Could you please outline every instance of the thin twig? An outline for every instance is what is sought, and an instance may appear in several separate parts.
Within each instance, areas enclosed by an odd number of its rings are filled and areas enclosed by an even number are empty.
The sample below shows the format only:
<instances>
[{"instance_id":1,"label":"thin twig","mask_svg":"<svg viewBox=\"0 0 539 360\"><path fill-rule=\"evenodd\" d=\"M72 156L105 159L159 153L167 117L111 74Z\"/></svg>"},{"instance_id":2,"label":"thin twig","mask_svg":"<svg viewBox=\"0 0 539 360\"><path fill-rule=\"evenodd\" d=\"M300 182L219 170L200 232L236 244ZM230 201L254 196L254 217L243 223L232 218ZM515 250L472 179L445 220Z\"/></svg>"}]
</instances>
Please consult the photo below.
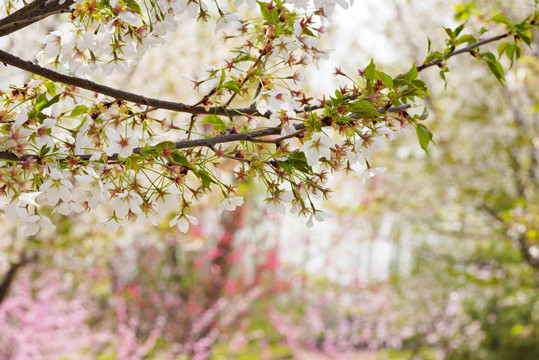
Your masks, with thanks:
<instances>
[{"instance_id":1,"label":"thin twig","mask_svg":"<svg viewBox=\"0 0 539 360\"><path fill-rule=\"evenodd\" d=\"M445 60L457 55L464 53L469 53L475 49L483 45L500 40L509 36L509 33L505 33L496 36L478 41L463 48L456 50L454 50L444 55L441 59L437 59L430 62L417 67L418 72L430 67L439 65Z\"/></svg>"},{"instance_id":2,"label":"thin twig","mask_svg":"<svg viewBox=\"0 0 539 360\"><path fill-rule=\"evenodd\" d=\"M244 162L251 163L251 160L242 158L236 156L225 154L226 153L221 153L216 150L214 145L210 145L209 147L216 155L220 157L224 157L235 160Z\"/></svg>"}]
</instances>

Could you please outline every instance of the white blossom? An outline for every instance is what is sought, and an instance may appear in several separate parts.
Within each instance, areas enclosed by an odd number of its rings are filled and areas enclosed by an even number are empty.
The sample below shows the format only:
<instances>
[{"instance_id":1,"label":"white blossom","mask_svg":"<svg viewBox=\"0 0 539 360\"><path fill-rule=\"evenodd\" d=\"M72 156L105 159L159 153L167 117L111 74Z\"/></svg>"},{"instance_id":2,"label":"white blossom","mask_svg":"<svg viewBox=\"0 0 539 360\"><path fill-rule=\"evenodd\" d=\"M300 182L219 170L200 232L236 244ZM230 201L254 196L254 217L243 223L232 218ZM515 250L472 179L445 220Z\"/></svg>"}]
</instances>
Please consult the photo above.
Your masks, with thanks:
<instances>
[{"instance_id":1,"label":"white blossom","mask_svg":"<svg viewBox=\"0 0 539 360\"><path fill-rule=\"evenodd\" d=\"M110 203L114 210L117 218L122 219L126 217L130 211L136 215L140 215L142 212L140 205L144 202L140 195L132 191L124 190L113 197Z\"/></svg>"},{"instance_id":2,"label":"white blossom","mask_svg":"<svg viewBox=\"0 0 539 360\"><path fill-rule=\"evenodd\" d=\"M335 214L333 212L327 211L316 210L313 215L312 213L306 223L306 226L310 228L311 227L313 226L313 217L317 222L322 222L327 219L334 217Z\"/></svg>"},{"instance_id":3,"label":"white blossom","mask_svg":"<svg viewBox=\"0 0 539 360\"><path fill-rule=\"evenodd\" d=\"M21 229L24 235L28 236L32 236L36 234L42 228L51 231L55 231L56 227L51 221L48 217L41 215L32 215L24 219L21 219L21 224L20 222Z\"/></svg>"},{"instance_id":4,"label":"white blossom","mask_svg":"<svg viewBox=\"0 0 539 360\"><path fill-rule=\"evenodd\" d=\"M230 197L223 199L219 205L218 206L218 212L220 213L224 211L225 210L229 211L233 211L235 210L237 206L239 206L243 205L244 201L243 197L239 196L234 196L236 197Z\"/></svg>"},{"instance_id":5,"label":"white blossom","mask_svg":"<svg viewBox=\"0 0 539 360\"><path fill-rule=\"evenodd\" d=\"M176 225L180 231L180 232L185 233L186 233L189 228L189 224L192 223L190 224L198 225L198 219L192 216L191 216L184 214L180 214L172 219L169 223L169 226L173 226Z\"/></svg>"},{"instance_id":6,"label":"white blossom","mask_svg":"<svg viewBox=\"0 0 539 360\"><path fill-rule=\"evenodd\" d=\"M304 152L307 159L307 163L311 166L315 165L319 160L322 157L329 159L331 158L331 148L336 145L335 141L328 136L321 133L315 133L310 140L306 141L301 147L300 150Z\"/></svg>"},{"instance_id":7,"label":"white blossom","mask_svg":"<svg viewBox=\"0 0 539 360\"><path fill-rule=\"evenodd\" d=\"M56 169L52 169L47 180L41 185L40 189L41 193L41 197L45 198L48 205L54 206L61 200L67 202L71 200L71 189L73 188L73 184L65 178L66 174L63 173Z\"/></svg>"},{"instance_id":8,"label":"white blossom","mask_svg":"<svg viewBox=\"0 0 539 360\"><path fill-rule=\"evenodd\" d=\"M123 158L129 157L133 153L133 149L138 146L139 139L132 130L130 127L120 133L117 129L111 128L107 128L106 132L108 139L108 146L105 150L106 156L111 156L115 154Z\"/></svg>"},{"instance_id":9,"label":"white blossom","mask_svg":"<svg viewBox=\"0 0 539 360\"><path fill-rule=\"evenodd\" d=\"M361 176L361 177L364 184L366 180L371 178L375 176L377 174L383 173L387 170L385 167L381 167L379 168L368 168L363 172Z\"/></svg>"}]
</instances>

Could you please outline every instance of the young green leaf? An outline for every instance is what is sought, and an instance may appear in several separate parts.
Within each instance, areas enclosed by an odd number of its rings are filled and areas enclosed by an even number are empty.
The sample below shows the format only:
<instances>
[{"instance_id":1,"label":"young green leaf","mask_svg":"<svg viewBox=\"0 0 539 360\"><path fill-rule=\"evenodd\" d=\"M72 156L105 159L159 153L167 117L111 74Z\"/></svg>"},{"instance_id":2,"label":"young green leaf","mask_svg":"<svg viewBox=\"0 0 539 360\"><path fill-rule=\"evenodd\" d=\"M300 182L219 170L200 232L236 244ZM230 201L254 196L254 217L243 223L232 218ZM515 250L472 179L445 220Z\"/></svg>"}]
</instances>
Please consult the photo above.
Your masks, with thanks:
<instances>
[{"instance_id":1,"label":"young green leaf","mask_svg":"<svg viewBox=\"0 0 539 360\"><path fill-rule=\"evenodd\" d=\"M417 124L416 127L416 131L419 142L422 149L428 154L428 146L430 142L434 143L433 139L433 135L432 133L425 125L421 124Z\"/></svg>"},{"instance_id":2,"label":"young green leaf","mask_svg":"<svg viewBox=\"0 0 539 360\"><path fill-rule=\"evenodd\" d=\"M493 53L488 52L483 54L482 55L484 60L487 64L492 73L494 74L502 86L505 86L504 70L500 63L496 60L496 58Z\"/></svg>"},{"instance_id":3,"label":"young green leaf","mask_svg":"<svg viewBox=\"0 0 539 360\"><path fill-rule=\"evenodd\" d=\"M40 111L51 106L59 101L60 97L60 95L59 94L53 97L53 98L49 100L48 101L46 96L44 93L39 95L36 99L35 108L35 110Z\"/></svg>"},{"instance_id":4,"label":"young green leaf","mask_svg":"<svg viewBox=\"0 0 539 360\"><path fill-rule=\"evenodd\" d=\"M416 66L414 64L408 73L407 78L407 80L412 81L410 80L416 79L418 75L418 71Z\"/></svg>"},{"instance_id":5,"label":"young green leaf","mask_svg":"<svg viewBox=\"0 0 539 360\"><path fill-rule=\"evenodd\" d=\"M124 2L128 8L140 15L141 13L141 9L138 3L134 0L124 0Z\"/></svg>"},{"instance_id":6,"label":"young green leaf","mask_svg":"<svg viewBox=\"0 0 539 360\"><path fill-rule=\"evenodd\" d=\"M419 117L419 120L426 120L428 118L429 114L429 113L426 107L424 107L424 109L422 113Z\"/></svg>"},{"instance_id":7,"label":"young green leaf","mask_svg":"<svg viewBox=\"0 0 539 360\"><path fill-rule=\"evenodd\" d=\"M222 85L222 87L232 91L236 93L241 96L241 90L239 85L237 82L230 80Z\"/></svg>"},{"instance_id":8,"label":"young green leaf","mask_svg":"<svg viewBox=\"0 0 539 360\"><path fill-rule=\"evenodd\" d=\"M88 113L88 107L84 105L77 105L76 107L71 110L69 117L76 117L80 115Z\"/></svg>"},{"instance_id":9,"label":"young green leaf","mask_svg":"<svg viewBox=\"0 0 539 360\"><path fill-rule=\"evenodd\" d=\"M172 152L171 156L173 160L175 163L183 166L190 169L194 169L194 167L189 161L186 156L182 154L179 150L175 150L177 151Z\"/></svg>"},{"instance_id":10,"label":"young green leaf","mask_svg":"<svg viewBox=\"0 0 539 360\"><path fill-rule=\"evenodd\" d=\"M375 79L375 63L374 65L372 58L369 64L365 69L364 71L365 79L369 81L369 82L373 82Z\"/></svg>"},{"instance_id":11,"label":"young green leaf","mask_svg":"<svg viewBox=\"0 0 539 360\"><path fill-rule=\"evenodd\" d=\"M201 169L196 172L196 174L202 182L205 187L209 189L211 187L211 183L215 183L215 182L212 178L207 171Z\"/></svg>"},{"instance_id":12,"label":"young green leaf","mask_svg":"<svg viewBox=\"0 0 539 360\"><path fill-rule=\"evenodd\" d=\"M392 90L394 86L393 80L392 77L387 74L383 72L378 72L377 74L379 78L389 90Z\"/></svg>"},{"instance_id":13,"label":"young green leaf","mask_svg":"<svg viewBox=\"0 0 539 360\"><path fill-rule=\"evenodd\" d=\"M380 115L378 111L372 103L372 102L364 99L360 99L351 104L349 111L358 116L362 118L366 118L371 119Z\"/></svg>"},{"instance_id":14,"label":"young green leaf","mask_svg":"<svg viewBox=\"0 0 539 360\"><path fill-rule=\"evenodd\" d=\"M208 115L201 122L206 124L210 124L213 125L215 130L219 132L223 132L226 130L226 126L223 120L218 117L219 116L213 115Z\"/></svg>"},{"instance_id":15,"label":"young green leaf","mask_svg":"<svg viewBox=\"0 0 539 360\"><path fill-rule=\"evenodd\" d=\"M498 14L494 16L491 20L492 21L510 26L512 25L510 20L508 18L501 14Z\"/></svg>"}]
</instances>

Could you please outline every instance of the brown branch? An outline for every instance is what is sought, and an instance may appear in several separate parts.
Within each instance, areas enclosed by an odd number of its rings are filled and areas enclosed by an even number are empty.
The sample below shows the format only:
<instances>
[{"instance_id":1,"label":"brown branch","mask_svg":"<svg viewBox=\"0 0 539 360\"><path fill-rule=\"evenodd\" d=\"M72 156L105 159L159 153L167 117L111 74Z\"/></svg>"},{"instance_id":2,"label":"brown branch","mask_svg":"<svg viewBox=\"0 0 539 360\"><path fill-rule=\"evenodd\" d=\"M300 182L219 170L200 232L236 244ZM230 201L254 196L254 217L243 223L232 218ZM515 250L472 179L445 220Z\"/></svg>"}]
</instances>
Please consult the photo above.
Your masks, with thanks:
<instances>
[{"instance_id":1,"label":"brown branch","mask_svg":"<svg viewBox=\"0 0 539 360\"><path fill-rule=\"evenodd\" d=\"M222 107L218 107L190 106L183 103L162 100L148 97L113 88L84 79L77 77L62 74L58 72L37 65L0 50L0 62L39 75L53 81L81 88L112 97L116 99L128 101L133 103L151 107L193 114L210 114L230 116L237 116L248 115L269 117L269 114L261 114L253 107L238 109L230 109L229 111Z\"/></svg>"},{"instance_id":2,"label":"brown branch","mask_svg":"<svg viewBox=\"0 0 539 360\"><path fill-rule=\"evenodd\" d=\"M0 20L0 28L7 24L10 24L14 22L28 13L38 7L40 7L45 4L48 0L37 0L19 9L13 13Z\"/></svg>"},{"instance_id":3,"label":"brown branch","mask_svg":"<svg viewBox=\"0 0 539 360\"><path fill-rule=\"evenodd\" d=\"M296 131L292 134L274 139L269 139L263 140L258 138L281 134L281 127L274 127L255 130L243 133L233 134L224 134L206 138L190 140L184 140L175 142L176 149L184 149L196 147L207 147L212 148L217 144L240 141L273 143L275 144L283 140L296 136L307 129L304 124L294 124ZM34 159L38 160L39 156L34 154L28 155L23 155L19 156L9 151L0 151L0 160L4 160L16 162L20 162L29 159ZM400 112L412 106L407 104L387 109L383 108L385 112ZM85 161L90 161L91 154L73 155L80 160ZM107 158L108 162L119 161L118 154L114 154ZM145 148L139 147L133 149L133 153L138 154ZM331 124L323 122L322 126L328 126ZM59 161L68 161L67 157Z\"/></svg>"},{"instance_id":4,"label":"brown branch","mask_svg":"<svg viewBox=\"0 0 539 360\"><path fill-rule=\"evenodd\" d=\"M58 0L48 1L38 0L20 9L16 12L8 16L0 21L0 37L2 37L10 34L34 23L52 15L72 11L68 8L75 2L72 0L67 0L61 4Z\"/></svg>"}]
</instances>

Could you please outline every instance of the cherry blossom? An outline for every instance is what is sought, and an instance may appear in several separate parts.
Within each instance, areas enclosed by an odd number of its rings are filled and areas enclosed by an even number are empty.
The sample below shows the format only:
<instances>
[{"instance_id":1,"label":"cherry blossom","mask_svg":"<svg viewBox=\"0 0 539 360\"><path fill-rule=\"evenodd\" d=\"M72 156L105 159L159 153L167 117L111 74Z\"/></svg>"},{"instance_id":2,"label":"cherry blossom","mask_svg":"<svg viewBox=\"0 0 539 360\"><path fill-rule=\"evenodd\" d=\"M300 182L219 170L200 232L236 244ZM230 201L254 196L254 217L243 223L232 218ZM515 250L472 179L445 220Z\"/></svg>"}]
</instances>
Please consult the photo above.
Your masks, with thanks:
<instances>
[{"instance_id":1,"label":"cherry blossom","mask_svg":"<svg viewBox=\"0 0 539 360\"><path fill-rule=\"evenodd\" d=\"M64 3L59 12L70 11L71 17L58 17L34 54L40 65L0 51L0 62L34 74L20 85L13 84L0 96L0 140L2 209L10 219L28 222L27 233L48 225L41 217L52 206L52 212L63 214L91 212L106 204L111 212L106 224L109 229L127 226L127 221L156 224L173 212L181 215L168 222L184 230L188 229L190 207L220 191L224 198L218 206L219 211L232 211L243 204L243 198L236 195L237 187L252 178L258 178L267 189L269 213L282 212L289 203L292 211L312 220L327 217L311 201L331 193L326 183L332 172L353 170L361 172L362 181L382 172L372 152L384 150L397 135L396 126L415 128L422 148L426 151L433 135L424 123L429 113L416 114L414 107L428 96L428 89L417 73L443 63L444 69L452 56L474 53L492 69L499 71L497 60L479 48L485 44L512 39L520 46L520 31L530 31L534 26L528 19L499 36L475 38L448 45L444 52L430 52L424 62L397 76L385 73L371 61L351 74L335 71L347 83L328 93L317 94L308 90L302 80L307 67L330 55L319 46L335 6L347 8L353 3L345 0L289 0L282 2L238 0L233 4L202 1L180 1L129 2L113 0L105 6L96 6L91 2ZM165 35L197 21L213 22L217 33L224 29L224 59L209 59L199 72L188 76L193 87L190 100L153 98L133 90L110 87L108 75L96 82L95 75L129 73L151 47L166 45ZM51 12L19 24L7 16L1 31L19 31L18 26L36 23L56 12ZM7 1L5 12L30 11L34 5ZM39 195L25 205L19 199L26 193Z\"/></svg>"},{"instance_id":2,"label":"cherry blossom","mask_svg":"<svg viewBox=\"0 0 539 360\"><path fill-rule=\"evenodd\" d=\"M180 232L185 233L187 232L189 228L189 224L199 225L198 224L198 219L192 216L184 214L180 214L175 217L169 222L169 226L177 226L180 231Z\"/></svg>"},{"instance_id":3,"label":"cherry blossom","mask_svg":"<svg viewBox=\"0 0 539 360\"><path fill-rule=\"evenodd\" d=\"M223 212L225 210L229 211L233 211L235 210L237 206L239 206L243 205L244 201L243 197L239 196L235 196L227 198L226 198L222 200L220 204L218 206L218 210L219 212Z\"/></svg>"},{"instance_id":4,"label":"cherry blossom","mask_svg":"<svg viewBox=\"0 0 539 360\"><path fill-rule=\"evenodd\" d=\"M120 130L122 129L107 128L107 135L109 142L109 146L105 149L105 153L109 156L116 154L121 157L126 158L130 156L133 152L133 150L138 144L139 140L132 130L128 128L124 131Z\"/></svg>"},{"instance_id":5,"label":"cherry blossom","mask_svg":"<svg viewBox=\"0 0 539 360\"><path fill-rule=\"evenodd\" d=\"M115 196L111 199L110 203L114 211L117 218L122 219L128 215L129 211L136 215L140 215L142 212L140 206L143 202L143 199L138 194L131 191L124 190L115 194Z\"/></svg>"},{"instance_id":6,"label":"cherry blossom","mask_svg":"<svg viewBox=\"0 0 539 360\"><path fill-rule=\"evenodd\" d=\"M331 159L331 148L335 146L336 142L328 136L321 133L315 133L310 140L306 141L300 148L305 154L307 159L307 163L311 166L313 166L318 163L318 162L321 157L325 157L327 159Z\"/></svg>"},{"instance_id":7,"label":"cherry blossom","mask_svg":"<svg viewBox=\"0 0 539 360\"><path fill-rule=\"evenodd\" d=\"M67 202L71 200L71 189L73 188L73 184L65 178L67 174L63 173L56 169L51 169L49 177L40 187L41 197L45 198L47 204L53 206L57 204L61 200Z\"/></svg>"}]
</instances>

